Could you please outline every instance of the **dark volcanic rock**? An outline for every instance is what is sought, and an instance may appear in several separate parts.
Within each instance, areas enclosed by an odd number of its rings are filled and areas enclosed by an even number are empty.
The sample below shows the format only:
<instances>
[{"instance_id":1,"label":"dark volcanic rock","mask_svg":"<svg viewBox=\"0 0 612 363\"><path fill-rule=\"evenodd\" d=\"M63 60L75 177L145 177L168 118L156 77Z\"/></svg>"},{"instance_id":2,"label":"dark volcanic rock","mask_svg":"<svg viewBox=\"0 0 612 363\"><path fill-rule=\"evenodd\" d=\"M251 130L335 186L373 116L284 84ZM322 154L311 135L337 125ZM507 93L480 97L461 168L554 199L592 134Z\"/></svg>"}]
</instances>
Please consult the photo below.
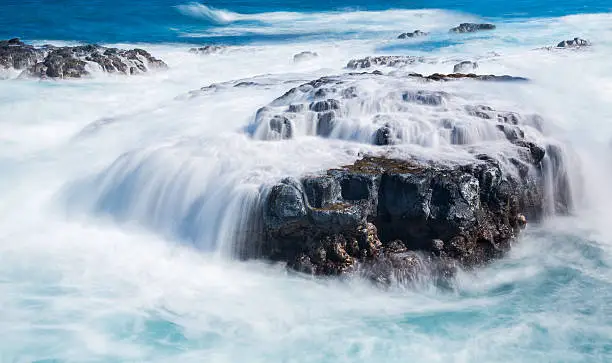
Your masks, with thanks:
<instances>
[{"instance_id":1,"label":"dark volcanic rock","mask_svg":"<svg viewBox=\"0 0 612 363\"><path fill-rule=\"evenodd\" d=\"M347 63L347 68L352 69L359 69L368 68L374 66L403 67L409 65L425 62L425 59L421 57L407 56L377 56L373 57L367 57L365 58L352 60Z\"/></svg>"},{"instance_id":2,"label":"dark volcanic rock","mask_svg":"<svg viewBox=\"0 0 612 363\"><path fill-rule=\"evenodd\" d=\"M563 148L542 134L541 118L477 104L466 104L466 99L453 93L435 90L412 78L431 80L471 79L497 80L496 76L486 76L455 74L426 76L416 75L401 78L367 73L351 73L346 75L320 78L293 88L257 112L254 136L269 140L296 137L299 132L310 136L333 137L377 145L368 148L373 155L364 157L353 164L325 171L322 175L306 176L301 180L287 179L272 186L264 201L261 239L257 239L257 257L286 262L294 270L321 275L334 275L354 272L380 283L409 280L422 273L443 279L451 275L456 267L478 266L504 254L527 221L534 222L551 213L566 213L572 209L572 192L568 172L571 168ZM456 158L448 153L448 160L427 161L427 153L412 158L412 148L405 148L405 144L416 144L429 148L433 142L461 155Z\"/></svg>"},{"instance_id":3,"label":"dark volcanic rock","mask_svg":"<svg viewBox=\"0 0 612 363\"><path fill-rule=\"evenodd\" d=\"M559 48L575 48L587 46L589 46L592 44L587 40L585 40L577 37L572 40L566 40L561 42L556 46Z\"/></svg>"},{"instance_id":4,"label":"dark volcanic rock","mask_svg":"<svg viewBox=\"0 0 612 363\"><path fill-rule=\"evenodd\" d=\"M462 61L454 66L453 71L455 73L464 73L468 72L468 73L478 68L478 64L476 62L466 61Z\"/></svg>"},{"instance_id":5,"label":"dark volcanic rock","mask_svg":"<svg viewBox=\"0 0 612 363\"><path fill-rule=\"evenodd\" d=\"M310 273L328 275L355 271L359 264L376 279L382 275L389 277L391 267L404 266L400 270L409 275L414 268L422 269L426 260L435 261L431 266L446 265L453 260L465 267L477 266L503 255L524 225L526 214L531 221L541 217L544 206L542 179L536 175L516 176L503 170L498 162L486 157L469 164L448 166L379 157L365 157L351 165L328 171L326 175L305 177L301 183L291 179L283 181L272 188L264 208L265 239L261 250L264 256L273 260L288 262L290 267Z\"/></svg>"},{"instance_id":6,"label":"dark volcanic rock","mask_svg":"<svg viewBox=\"0 0 612 363\"><path fill-rule=\"evenodd\" d=\"M430 33L419 31L421 30L414 30L416 31L403 33L398 36L398 39L404 39L417 37L426 36Z\"/></svg>"},{"instance_id":7,"label":"dark volcanic rock","mask_svg":"<svg viewBox=\"0 0 612 363\"><path fill-rule=\"evenodd\" d=\"M102 71L109 73L138 74L146 71L151 68L163 68L167 67L164 62L155 58L145 51L141 49L124 50L93 45L66 47L45 46L37 48L26 44L16 39L5 41L0 41L0 67L24 70L23 74L36 77L47 78L79 78L90 74L87 65L98 65Z\"/></svg>"},{"instance_id":8,"label":"dark volcanic rock","mask_svg":"<svg viewBox=\"0 0 612 363\"><path fill-rule=\"evenodd\" d=\"M0 67L7 69L12 68L17 70L21 70L29 67L43 59L44 55L44 51L22 42L17 38L12 38L14 39L0 41Z\"/></svg>"},{"instance_id":9,"label":"dark volcanic rock","mask_svg":"<svg viewBox=\"0 0 612 363\"><path fill-rule=\"evenodd\" d=\"M506 75L488 75L466 74L460 73L444 74L436 73L426 76L416 73L411 73L410 76L435 81L447 81L461 79L471 79L485 81L490 81L521 82L528 81L528 79L523 77L519 77Z\"/></svg>"},{"instance_id":10,"label":"dark volcanic rock","mask_svg":"<svg viewBox=\"0 0 612 363\"><path fill-rule=\"evenodd\" d=\"M474 32L484 30L492 30L496 29L496 26L492 24L463 23L458 26L451 29L450 28L450 32L459 33L463 33Z\"/></svg>"}]
</instances>

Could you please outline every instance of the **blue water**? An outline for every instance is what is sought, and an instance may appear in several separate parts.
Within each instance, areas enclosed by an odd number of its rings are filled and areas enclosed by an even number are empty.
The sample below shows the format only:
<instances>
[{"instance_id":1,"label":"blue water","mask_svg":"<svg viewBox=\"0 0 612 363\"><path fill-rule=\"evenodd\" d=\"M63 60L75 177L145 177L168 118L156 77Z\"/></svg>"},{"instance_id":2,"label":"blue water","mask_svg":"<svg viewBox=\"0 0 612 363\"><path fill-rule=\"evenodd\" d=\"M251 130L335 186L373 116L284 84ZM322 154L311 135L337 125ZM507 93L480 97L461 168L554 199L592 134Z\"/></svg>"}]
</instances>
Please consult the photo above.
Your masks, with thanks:
<instances>
[{"instance_id":1,"label":"blue water","mask_svg":"<svg viewBox=\"0 0 612 363\"><path fill-rule=\"evenodd\" d=\"M177 6L191 4L185 1L167 0L144 1L98 0L87 1L71 0L3 0L0 4L0 38L19 37L30 39L74 40L86 42L195 42L190 38L185 38L184 33L197 32L219 25L210 19L197 19L179 12ZM405 9L445 9L471 14L492 20L513 18L562 16L570 14L608 12L612 7L609 1L602 0L540 0L536 1L524 0L515 1L493 0L452 1L446 0L420 1L283 1L223 1L215 0L203 3L210 8L220 9L243 14L254 14L281 11L307 13L338 11ZM255 41L291 40L296 35L278 34L273 36L232 36L220 38L200 38L201 42L239 44ZM262 24L248 20L240 22L256 27ZM325 34L313 29L312 34L321 36Z\"/></svg>"}]
</instances>

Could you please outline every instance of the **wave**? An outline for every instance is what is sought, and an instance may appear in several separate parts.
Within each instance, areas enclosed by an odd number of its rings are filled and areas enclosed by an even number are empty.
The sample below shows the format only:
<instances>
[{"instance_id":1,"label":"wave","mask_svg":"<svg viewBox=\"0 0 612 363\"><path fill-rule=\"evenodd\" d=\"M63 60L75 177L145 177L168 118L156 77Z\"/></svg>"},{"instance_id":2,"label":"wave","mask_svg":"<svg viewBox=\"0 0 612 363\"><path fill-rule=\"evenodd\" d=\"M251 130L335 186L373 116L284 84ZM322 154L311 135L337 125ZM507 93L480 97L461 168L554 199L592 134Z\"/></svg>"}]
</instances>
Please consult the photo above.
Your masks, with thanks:
<instances>
[{"instance_id":1,"label":"wave","mask_svg":"<svg viewBox=\"0 0 612 363\"><path fill-rule=\"evenodd\" d=\"M203 19L212 23L221 25L230 23L245 17L244 15L226 10L213 8L203 4L192 2L194 3L185 4L176 6L179 12L187 16L198 19Z\"/></svg>"}]
</instances>

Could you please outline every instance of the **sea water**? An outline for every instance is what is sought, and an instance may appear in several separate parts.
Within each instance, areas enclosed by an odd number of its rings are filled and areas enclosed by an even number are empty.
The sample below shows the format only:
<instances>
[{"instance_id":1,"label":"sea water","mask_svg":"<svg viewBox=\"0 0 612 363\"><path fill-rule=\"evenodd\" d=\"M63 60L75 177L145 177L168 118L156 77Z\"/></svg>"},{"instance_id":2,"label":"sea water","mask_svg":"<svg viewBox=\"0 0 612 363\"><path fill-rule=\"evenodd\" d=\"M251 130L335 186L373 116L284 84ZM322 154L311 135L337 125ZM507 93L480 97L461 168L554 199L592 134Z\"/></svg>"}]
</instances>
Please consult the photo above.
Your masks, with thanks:
<instances>
[{"instance_id":1,"label":"sea water","mask_svg":"<svg viewBox=\"0 0 612 363\"><path fill-rule=\"evenodd\" d=\"M170 69L132 77L98 74L86 79L59 81L26 80L5 73L0 83L0 362L606 362L612 361L612 190L612 103L612 5L602 0L561 1L373 2L231 2L185 3L168 0L138 1L3 1L0 5L0 38L20 37L36 44L72 44L90 42L122 47L141 47L167 62ZM576 160L572 176L578 200L573 214L548 218L541 225L530 224L508 256L476 271L461 271L448 290L426 282L380 289L360 280L315 279L290 273L282 266L233 258L237 236L243 236L248 212L261 201L263 186L286 176L297 176L352 162L374 147L350 138L325 139L309 136L278 142L254 139L245 131L258 109L295 86L324 75L342 74L349 59L376 54L417 55L437 60L409 68L419 73L451 72L454 60L479 59L479 73L524 76L532 80L525 84L454 82L432 86L474 102L485 102L503 109L542 115L549 133L573 151ZM449 35L448 29L466 21L495 22L496 31L461 35ZM595 45L580 51L533 50L579 36ZM206 44L233 45L224 52L207 56L190 53L188 48ZM397 34L419 28L431 36L399 42ZM442 148L430 146L419 151L431 158L448 157ZM296 64L292 55L304 51L318 52L319 57ZM232 87L239 80L256 80L266 86ZM220 84L216 91L193 91L212 84Z\"/></svg>"}]
</instances>

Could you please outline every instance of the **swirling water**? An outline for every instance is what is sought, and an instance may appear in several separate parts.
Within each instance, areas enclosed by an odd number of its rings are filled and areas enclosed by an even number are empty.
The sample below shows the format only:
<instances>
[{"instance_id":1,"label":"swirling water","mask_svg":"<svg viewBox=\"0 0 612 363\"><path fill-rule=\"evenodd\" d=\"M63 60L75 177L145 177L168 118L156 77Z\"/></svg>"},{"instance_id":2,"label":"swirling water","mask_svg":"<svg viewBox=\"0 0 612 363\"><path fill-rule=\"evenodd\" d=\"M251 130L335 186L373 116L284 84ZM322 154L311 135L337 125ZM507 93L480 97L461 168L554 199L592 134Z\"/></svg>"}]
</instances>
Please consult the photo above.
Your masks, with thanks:
<instances>
[{"instance_id":1,"label":"swirling water","mask_svg":"<svg viewBox=\"0 0 612 363\"><path fill-rule=\"evenodd\" d=\"M611 203L612 69L612 14L606 1L432 2L234 2L184 3L172 1L57 1L5 1L0 4L0 38L19 36L33 42L95 42L144 47L167 62L171 69L137 77L99 76L77 81L43 81L8 79L0 81L0 362L406 362L607 362L612 360L612 234L609 229ZM299 175L350 162L373 147L352 140L303 137L293 141L270 142L251 139L244 131L258 109L296 85L323 75L340 74L349 59L372 54L417 54L439 60L437 64L417 64L413 70L425 73L451 70L454 59L480 59L479 72L527 76L533 81L521 85L456 83L435 86L466 99L544 116L551 134L572 147L581 166L572 171L582 192L575 213L530 226L507 257L477 271L460 273L451 290L442 290L425 281L415 286L395 286L383 291L359 280L339 281L306 278L260 262L231 259L236 236L245 234L241 212L257 204L263 184L287 175ZM495 32L451 36L446 31L459 23L474 20L494 21L499 27ZM591 40L595 46L580 52L533 51L577 35ZM223 53L205 57L187 52L188 46L211 43L240 45ZM263 87L220 87L214 92L187 93L205 85L255 78ZM400 42L394 39L401 32L420 29L432 32L429 38ZM321 55L310 61L293 63L293 55L309 49ZM433 147L416 150L432 157L449 157L443 149Z\"/></svg>"}]
</instances>

